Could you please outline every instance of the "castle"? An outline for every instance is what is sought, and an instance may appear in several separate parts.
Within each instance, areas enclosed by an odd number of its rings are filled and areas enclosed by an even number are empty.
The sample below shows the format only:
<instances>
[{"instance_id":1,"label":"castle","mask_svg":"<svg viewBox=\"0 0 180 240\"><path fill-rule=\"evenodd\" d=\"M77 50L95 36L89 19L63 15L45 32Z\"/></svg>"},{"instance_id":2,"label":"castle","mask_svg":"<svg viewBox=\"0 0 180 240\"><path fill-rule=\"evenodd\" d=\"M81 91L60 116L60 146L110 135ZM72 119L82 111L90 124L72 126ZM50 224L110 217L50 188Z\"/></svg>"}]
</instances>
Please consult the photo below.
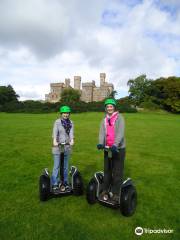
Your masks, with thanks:
<instances>
[{"instance_id":1,"label":"castle","mask_svg":"<svg viewBox=\"0 0 180 240\"><path fill-rule=\"evenodd\" d=\"M95 82L94 80L90 82L82 83L82 90L81 87L81 77L79 76L74 76L74 89L79 90L81 94L81 101L88 102L96 101L100 101L104 99L110 95L114 89L114 88L113 84L106 82L106 74L104 73L100 73L100 87L96 87ZM70 80L71 79L67 78L65 79L65 83L59 82L61 83L51 83L50 86L50 92L49 94L45 94L45 101L54 103L60 101L60 97L63 90L68 88L72 88L70 85Z\"/></svg>"}]
</instances>

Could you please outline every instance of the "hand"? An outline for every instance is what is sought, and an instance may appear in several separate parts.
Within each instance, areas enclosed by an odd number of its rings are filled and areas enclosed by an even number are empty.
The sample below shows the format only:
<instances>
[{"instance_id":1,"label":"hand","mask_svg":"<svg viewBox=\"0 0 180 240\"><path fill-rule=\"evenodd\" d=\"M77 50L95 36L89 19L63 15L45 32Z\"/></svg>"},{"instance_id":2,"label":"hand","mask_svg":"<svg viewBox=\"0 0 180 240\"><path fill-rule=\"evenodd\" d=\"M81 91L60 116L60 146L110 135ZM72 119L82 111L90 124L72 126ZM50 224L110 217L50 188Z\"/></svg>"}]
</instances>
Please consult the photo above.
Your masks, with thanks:
<instances>
[{"instance_id":1,"label":"hand","mask_svg":"<svg viewBox=\"0 0 180 240\"><path fill-rule=\"evenodd\" d=\"M104 145L102 144L97 144L97 149L99 150L104 148Z\"/></svg>"},{"instance_id":2,"label":"hand","mask_svg":"<svg viewBox=\"0 0 180 240\"><path fill-rule=\"evenodd\" d=\"M111 151L114 153L118 152L118 149L116 145L112 145L111 147Z\"/></svg>"},{"instance_id":3,"label":"hand","mask_svg":"<svg viewBox=\"0 0 180 240\"><path fill-rule=\"evenodd\" d=\"M72 147L74 144L74 139L71 139L70 144Z\"/></svg>"},{"instance_id":4,"label":"hand","mask_svg":"<svg viewBox=\"0 0 180 240\"><path fill-rule=\"evenodd\" d=\"M54 148L56 146L58 146L58 144L59 144L55 138L53 140L53 144Z\"/></svg>"}]
</instances>

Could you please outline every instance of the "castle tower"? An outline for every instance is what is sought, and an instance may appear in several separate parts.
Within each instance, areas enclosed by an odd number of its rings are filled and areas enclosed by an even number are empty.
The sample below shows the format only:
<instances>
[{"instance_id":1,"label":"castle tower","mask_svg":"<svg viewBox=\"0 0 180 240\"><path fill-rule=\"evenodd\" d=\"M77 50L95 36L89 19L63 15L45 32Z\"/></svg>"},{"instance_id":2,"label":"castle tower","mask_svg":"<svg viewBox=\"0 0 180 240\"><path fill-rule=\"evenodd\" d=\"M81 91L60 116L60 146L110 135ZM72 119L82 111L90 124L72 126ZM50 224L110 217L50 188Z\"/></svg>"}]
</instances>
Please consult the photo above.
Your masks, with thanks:
<instances>
[{"instance_id":1,"label":"castle tower","mask_svg":"<svg viewBox=\"0 0 180 240\"><path fill-rule=\"evenodd\" d=\"M86 102L92 102L93 100L93 90L95 86L95 81L91 81L93 82L82 83L82 93L81 100L82 100Z\"/></svg>"},{"instance_id":2,"label":"castle tower","mask_svg":"<svg viewBox=\"0 0 180 240\"><path fill-rule=\"evenodd\" d=\"M65 87L68 88L70 87L70 79L69 78L65 78Z\"/></svg>"},{"instance_id":3,"label":"castle tower","mask_svg":"<svg viewBox=\"0 0 180 240\"><path fill-rule=\"evenodd\" d=\"M74 76L74 89L80 90L81 84L81 77L79 76Z\"/></svg>"},{"instance_id":4,"label":"castle tower","mask_svg":"<svg viewBox=\"0 0 180 240\"><path fill-rule=\"evenodd\" d=\"M106 74L104 73L100 73L100 86L103 86L105 83Z\"/></svg>"}]
</instances>

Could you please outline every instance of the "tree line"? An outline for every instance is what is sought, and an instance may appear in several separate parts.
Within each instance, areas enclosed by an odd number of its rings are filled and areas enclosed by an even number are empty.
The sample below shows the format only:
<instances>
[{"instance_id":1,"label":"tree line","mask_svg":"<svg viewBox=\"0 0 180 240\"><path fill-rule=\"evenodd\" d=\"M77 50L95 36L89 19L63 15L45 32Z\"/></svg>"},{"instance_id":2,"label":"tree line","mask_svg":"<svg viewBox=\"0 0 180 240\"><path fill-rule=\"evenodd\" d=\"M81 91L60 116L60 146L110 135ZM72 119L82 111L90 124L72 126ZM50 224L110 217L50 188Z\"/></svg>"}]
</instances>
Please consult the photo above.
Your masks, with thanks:
<instances>
[{"instance_id":1,"label":"tree line","mask_svg":"<svg viewBox=\"0 0 180 240\"><path fill-rule=\"evenodd\" d=\"M10 85L6 87L4 86L0 86L0 111L3 112L14 112L18 113L22 112L29 113L46 113L55 112L59 111L59 107L63 105L70 105L73 113L88 112L103 112L104 110L104 101L96 102L91 102L87 103L80 100L80 96L81 96L79 91L74 89L66 89L62 91L61 96L61 102L52 103L48 102L36 101L32 100L20 101L18 100L19 96L15 93L14 89ZM121 104L117 101L117 109L121 112L128 112L132 113L137 111L135 107L131 106L127 103Z\"/></svg>"},{"instance_id":2,"label":"tree line","mask_svg":"<svg viewBox=\"0 0 180 240\"><path fill-rule=\"evenodd\" d=\"M154 80L146 78L146 75L141 75L136 78L130 79L127 83L129 87L129 95L126 97L117 100L117 109L121 112L137 112L137 107L151 109L163 109L170 112L175 113L180 113L180 77L176 77L174 76L166 78L159 78ZM100 111L104 111L104 101L87 103L80 100L80 91L73 89L66 89L62 91L61 96L61 102L53 103L38 101L29 100L23 101L19 101L19 97L11 85L6 86L0 86L0 112L21 112L34 113L53 112L58 111L60 105L64 105L67 104L71 106L73 112ZM115 97L117 91L113 91L109 97Z\"/></svg>"}]
</instances>

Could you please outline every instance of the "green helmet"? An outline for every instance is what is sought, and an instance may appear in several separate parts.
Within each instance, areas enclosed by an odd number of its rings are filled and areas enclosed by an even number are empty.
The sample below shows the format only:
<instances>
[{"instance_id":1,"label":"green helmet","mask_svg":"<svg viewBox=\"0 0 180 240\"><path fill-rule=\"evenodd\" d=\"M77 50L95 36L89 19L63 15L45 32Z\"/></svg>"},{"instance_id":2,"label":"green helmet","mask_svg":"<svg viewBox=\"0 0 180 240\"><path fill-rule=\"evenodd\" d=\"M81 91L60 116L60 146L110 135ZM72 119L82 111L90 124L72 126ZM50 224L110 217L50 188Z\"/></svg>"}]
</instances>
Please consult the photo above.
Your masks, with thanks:
<instances>
[{"instance_id":1,"label":"green helmet","mask_svg":"<svg viewBox=\"0 0 180 240\"><path fill-rule=\"evenodd\" d=\"M61 113L70 113L71 111L70 107L68 106L62 106L62 108L61 106L59 110L60 112Z\"/></svg>"},{"instance_id":2,"label":"green helmet","mask_svg":"<svg viewBox=\"0 0 180 240\"><path fill-rule=\"evenodd\" d=\"M116 106L116 102L115 99L106 99L104 104L105 106L109 104Z\"/></svg>"}]
</instances>

